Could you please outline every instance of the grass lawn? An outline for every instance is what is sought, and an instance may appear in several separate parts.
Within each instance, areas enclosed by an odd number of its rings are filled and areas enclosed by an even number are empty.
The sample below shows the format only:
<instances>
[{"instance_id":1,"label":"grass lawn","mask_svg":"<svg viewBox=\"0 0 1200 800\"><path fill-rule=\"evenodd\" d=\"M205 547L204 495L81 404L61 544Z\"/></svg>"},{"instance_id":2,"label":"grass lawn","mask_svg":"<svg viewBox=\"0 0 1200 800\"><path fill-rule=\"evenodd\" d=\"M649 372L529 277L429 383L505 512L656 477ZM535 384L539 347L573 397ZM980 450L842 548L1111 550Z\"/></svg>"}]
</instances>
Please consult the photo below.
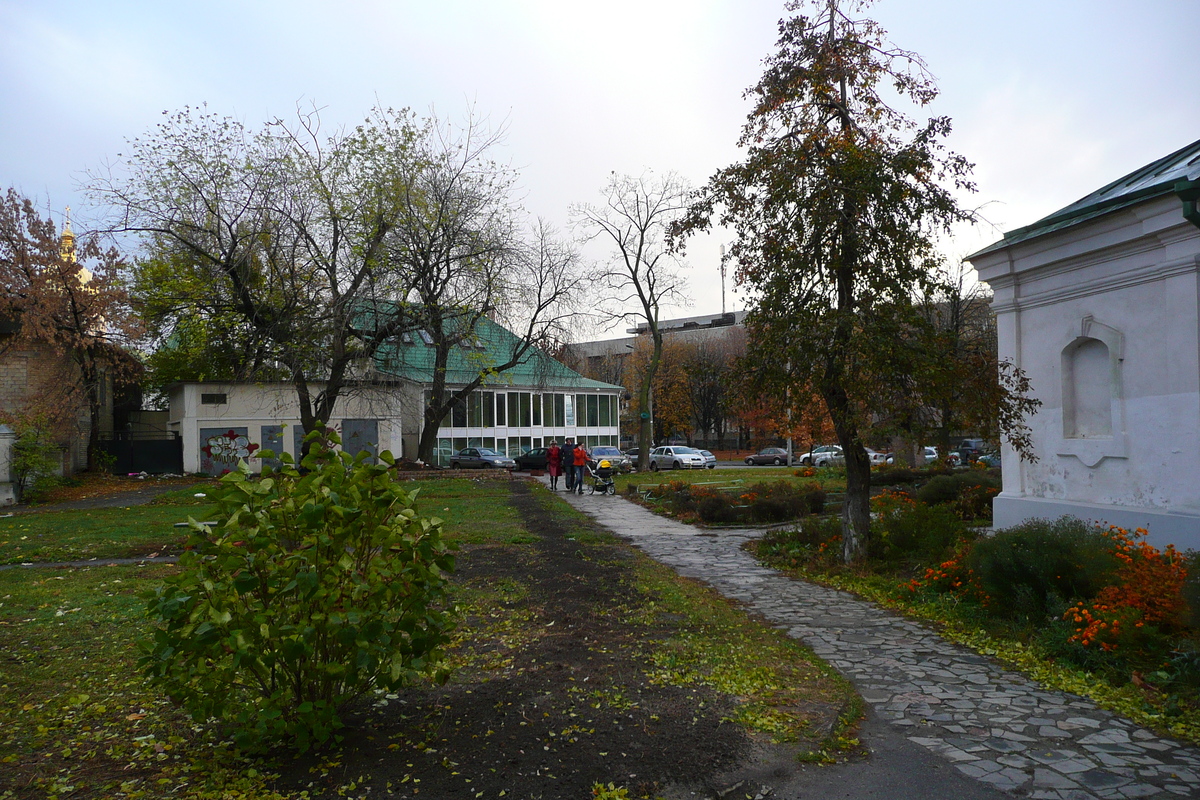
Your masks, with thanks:
<instances>
[{"instance_id":1,"label":"grass lawn","mask_svg":"<svg viewBox=\"0 0 1200 800\"><path fill-rule=\"evenodd\" d=\"M137 675L137 640L149 634L140 595L153 590L174 565L15 569L0 572L0 798L200 797L251 798L387 795L437 797L467 788L498 794L500 774L484 757L490 740L499 764L561 752L563 763L610 765L610 754L653 753L664 770L701 758L707 745L696 721L710 720L714 734L789 742L819 761L856 745L852 735L862 704L848 684L797 642L748 616L706 588L681 578L604 533L540 486L517 495L507 481L419 481L421 513L444 518L448 536L462 546L452 596L464 615L449 657L456 673L446 687L416 686L398 698L352 716L353 746L297 757L282 752L254 758L237 754L220 731L190 721ZM48 512L4 520L0 541L21 541L19 560L72 560L175 545L181 536L171 523L204 513L203 500L177 493L158 504L97 512ZM595 781L628 784L626 768L598 766ZM656 784L647 783L629 796L653 795ZM521 714L504 712L506 702Z\"/></svg>"},{"instance_id":2,"label":"grass lawn","mask_svg":"<svg viewBox=\"0 0 1200 800\"><path fill-rule=\"evenodd\" d=\"M191 517L203 520L209 507L204 498L196 498L193 494L205 492L204 486L173 491L143 506L66 511L47 510L34 513L23 513L0 519L0 564L135 557L158 553L176 553L188 535L186 529L177 529L173 525Z\"/></svg>"},{"instance_id":3,"label":"grass lawn","mask_svg":"<svg viewBox=\"0 0 1200 800\"><path fill-rule=\"evenodd\" d=\"M805 484L816 481L828 492L845 492L845 479L842 473L831 470L816 470L813 477L803 478L795 475L799 467L782 467L765 466L740 468L721 468L698 470L661 470L656 472L632 473L616 476L617 492L624 494L627 486L664 483L672 481L691 483L716 482L725 483L739 481L746 486L757 483L784 480Z\"/></svg>"}]
</instances>

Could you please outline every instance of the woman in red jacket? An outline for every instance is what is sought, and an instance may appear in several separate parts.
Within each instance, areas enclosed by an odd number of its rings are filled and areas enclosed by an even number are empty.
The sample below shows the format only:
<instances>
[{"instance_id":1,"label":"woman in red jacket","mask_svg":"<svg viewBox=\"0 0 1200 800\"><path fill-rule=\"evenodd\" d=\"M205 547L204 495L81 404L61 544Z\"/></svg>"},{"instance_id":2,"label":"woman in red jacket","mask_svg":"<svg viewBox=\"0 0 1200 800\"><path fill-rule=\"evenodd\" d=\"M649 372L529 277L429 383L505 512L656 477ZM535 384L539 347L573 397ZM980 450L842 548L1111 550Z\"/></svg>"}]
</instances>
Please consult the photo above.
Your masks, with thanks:
<instances>
[{"instance_id":1,"label":"woman in red jacket","mask_svg":"<svg viewBox=\"0 0 1200 800\"><path fill-rule=\"evenodd\" d=\"M561 473L560 449L556 441L552 441L547 451L547 469L550 479L550 487L552 491L557 491L558 478Z\"/></svg>"},{"instance_id":2,"label":"woman in red jacket","mask_svg":"<svg viewBox=\"0 0 1200 800\"><path fill-rule=\"evenodd\" d=\"M582 443L577 443L573 455L573 487L577 494L583 494L584 477L588 455L587 451Z\"/></svg>"}]
</instances>

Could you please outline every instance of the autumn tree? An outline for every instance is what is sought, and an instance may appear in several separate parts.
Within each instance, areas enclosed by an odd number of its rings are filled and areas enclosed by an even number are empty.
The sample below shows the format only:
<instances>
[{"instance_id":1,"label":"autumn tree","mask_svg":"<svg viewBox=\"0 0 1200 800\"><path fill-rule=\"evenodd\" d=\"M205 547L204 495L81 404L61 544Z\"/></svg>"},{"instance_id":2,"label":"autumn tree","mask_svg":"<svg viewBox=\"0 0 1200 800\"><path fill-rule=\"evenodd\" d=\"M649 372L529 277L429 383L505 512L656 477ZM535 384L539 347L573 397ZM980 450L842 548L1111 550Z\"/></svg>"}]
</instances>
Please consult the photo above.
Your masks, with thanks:
<instances>
[{"instance_id":1,"label":"autumn tree","mask_svg":"<svg viewBox=\"0 0 1200 800\"><path fill-rule=\"evenodd\" d=\"M662 356L663 337L659 327L659 314L662 306L683 301L685 283L679 272L682 263L666 242L667 230L683 216L690 188L686 181L675 173L667 173L659 178L648 172L636 177L613 174L603 191L604 204L579 204L572 207L573 222L587 240L600 240L613 250L604 275L609 293L601 309L611 321L622 320L644 326L652 346L646 369L641 370L637 396L640 419L638 469L645 470L654 440L653 423L650 412L652 389Z\"/></svg>"},{"instance_id":2,"label":"autumn tree","mask_svg":"<svg viewBox=\"0 0 1200 800\"><path fill-rule=\"evenodd\" d=\"M941 116L919 124L888 104L883 93L924 106L936 97L936 88L918 55L890 45L876 22L849 15L870 3L831 0L808 4L794 0L786 8L796 14L779 22L778 50L766 59L766 73L747 93L753 104L739 142L745 158L711 177L676 233L682 237L720 223L737 235L730 252L738 264L738 279L753 286L759 302L746 320L756 347L763 353L763 369L780 391L789 382L812 386L821 396L846 456L847 494L843 509L843 556L848 562L865 556L870 531L869 492L870 465L863 442L876 400L871 390L886 383L897 368L884 356L895 332L918 320L909 300L927 284L936 261L935 238L955 223L970 219L952 192L971 189L968 162L943 147L952 125Z\"/></svg>"},{"instance_id":3,"label":"autumn tree","mask_svg":"<svg viewBox=\"0 0 1200 800\"><path fill-rule=\"evenodd\" d=\"M0 343L0 358L13 351L30 350L38 353L45 378L38 386L30 386L21 406L4 410L3 420L18 427L38 426L57 436L74 427L80 408L86 408L88 424L88 464L94 465L101 426L100 419L105 389L135 381L140 367L123 349L138 332L118 273L124 265L116 250L102 247L94 235L78 241L68 225L61 235L50 218L41 216L30 201L11 188L0 199L0 322L4 323Z\"/></svg>"},{"instance_id":4,"label":"autumn tree","mask_svg":"<svg viewBox=\"0 0 1200 800\"><path fill-rule=\"evenodd\" d=\"M130 152L114 167L94 172L89 181L92 194L115 209L114 230L142 235L146 254L136 267L136 288L160 347L175 352L161 359L178 377L205 367L232 379L284 377L296 388L302 425L307 432L330 420L339 397L371 382L373 360L385 344L422 330L435 339L442 372L434 371L435 406L426 410L426 427L439 424L449 403L444 390L444 353L475 335L475 325L485 316L517 320L525 349L480 367L481 380L520 362L546 333L551 306L563 300L572 254L543 227L519 220L510 197L513 175L488 157L498 138L471 119L458 131L402 110L374 109L357 128L323 133L317 112L299 112L294 121L274 120L256 131L235 120L201 110L187 109L168 116L156 130L130 143ZM431 433L422 431L421 454L432 456Z\"/></svg>"}]
</instances>

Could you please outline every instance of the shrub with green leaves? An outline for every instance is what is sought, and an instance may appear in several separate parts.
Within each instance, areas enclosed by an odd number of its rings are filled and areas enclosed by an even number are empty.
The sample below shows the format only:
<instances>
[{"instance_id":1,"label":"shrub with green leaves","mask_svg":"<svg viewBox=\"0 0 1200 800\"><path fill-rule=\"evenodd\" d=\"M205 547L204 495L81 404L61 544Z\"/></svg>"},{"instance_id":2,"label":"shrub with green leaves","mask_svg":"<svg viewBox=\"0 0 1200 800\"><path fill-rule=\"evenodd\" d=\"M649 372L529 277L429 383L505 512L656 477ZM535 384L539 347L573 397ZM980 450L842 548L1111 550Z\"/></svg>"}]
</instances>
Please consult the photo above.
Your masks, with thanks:
<instances>
[{"instance_id":1,"label":"shrub with green leaves","mask_svg":"<svg viewBox=\"0 0 1200 800\"><path fill-rule=\"evenodd\" d=\"M883 556L889 558L919 557L925 559L938 559L967 534L966 526L954 511L945 506L928 506L921 503L916 503L882 515L878 521L879 533L874 539Z\"/></svg>"},{"instance_id":2,"label":"shrub with green leaves","mask_svg":"<svg viewBox=\"0 0 1200 800\"><path fill-rule=\"evenodd\" d=\"M992 599L989 608L997 615L1037 623L1047 620L1055 609L1060 614L1066 600L1088 600L1109 583L1118 566L1112 542L1100 528L1076 518L1064 517L1056 521L1031 520L976 541L967 563L977 578L983 591Z\"/></svg>"},{"instance_id":3,"label":"shrub with green leaves","mask_svg":"<svg viewBox=\"0 0 1200 800\"><path fill-rule=\"evenodd\" d=\"M423 675L444 678L439 666L453 621L445 606L445 589L454 558L442 537L440 520L418 516L414 491L404 490L390 475L391 454L381 453L379 465L329 448L339 440L334 432L324 438L312 433L302 475L285 453L278 472L265 467L261 478L252 477L244 463L223 478L212 497L219 510L212 530L192 520L193 534L179 563L180 571L148 598L148 613L157 626L152 641L143 644L142 666L149 677L198 721L217 720L233 726L239 746L252 749L285 740L301 750L335 737L345 705L376 689L396 689Z\"/></svg>"}]
</instances>

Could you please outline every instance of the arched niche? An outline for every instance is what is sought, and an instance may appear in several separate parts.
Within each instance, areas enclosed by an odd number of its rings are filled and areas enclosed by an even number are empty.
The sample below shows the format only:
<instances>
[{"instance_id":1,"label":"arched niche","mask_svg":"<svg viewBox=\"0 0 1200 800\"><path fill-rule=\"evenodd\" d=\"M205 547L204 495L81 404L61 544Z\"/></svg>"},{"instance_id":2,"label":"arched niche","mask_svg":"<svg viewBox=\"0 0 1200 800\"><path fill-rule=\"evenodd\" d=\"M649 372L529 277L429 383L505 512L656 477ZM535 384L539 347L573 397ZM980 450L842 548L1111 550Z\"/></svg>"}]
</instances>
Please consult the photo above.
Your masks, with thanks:
<instances>
[{"instance_id":1,"label":"arched niche","mask_svg":"<svg viewBox=\"0 0 1200 800\"><path fill-rule=\"evenodd\" d=\"M1093 467L1106 457L1126 458L1122 372L1124 358L1123 333L1086 315L1081 321L1079 334L1070 339L1061 350L1062 410L1062 440L1057 454L1078 457L1086 466Z\"/></svg>"}]
</instances>

